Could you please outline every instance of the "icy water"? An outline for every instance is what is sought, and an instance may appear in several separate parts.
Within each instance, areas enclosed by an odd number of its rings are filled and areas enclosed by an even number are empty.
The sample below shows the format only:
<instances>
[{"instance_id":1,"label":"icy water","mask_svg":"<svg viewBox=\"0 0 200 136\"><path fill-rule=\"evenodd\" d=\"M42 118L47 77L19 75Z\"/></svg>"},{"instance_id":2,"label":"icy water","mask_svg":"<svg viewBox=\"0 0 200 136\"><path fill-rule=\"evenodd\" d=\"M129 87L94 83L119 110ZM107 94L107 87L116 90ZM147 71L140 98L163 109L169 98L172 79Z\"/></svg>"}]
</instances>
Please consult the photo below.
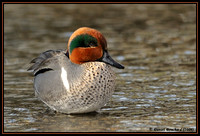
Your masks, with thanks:
<instances>
[{"instance_id":1,"label":"icy water","mask_svg":"<svg viewBox=\"0 0 200 136\"><path fill-rule=\"evenodd\" d=\"M196 130L196 4L5 4L4 7L4 105L4 132L195 132ZM33 83L33 74L27 71L30 61L44 51L51 49L66 49L68 39L74 30L83 26L93 27L103 33L107 40L109 52L114 59L125 66L124 70L115 69L117 80L116 88L111 100L96 113L76 115L69 115L53 112L43 103L36 98L34 94Z\"/></svg>"}]
</instances>

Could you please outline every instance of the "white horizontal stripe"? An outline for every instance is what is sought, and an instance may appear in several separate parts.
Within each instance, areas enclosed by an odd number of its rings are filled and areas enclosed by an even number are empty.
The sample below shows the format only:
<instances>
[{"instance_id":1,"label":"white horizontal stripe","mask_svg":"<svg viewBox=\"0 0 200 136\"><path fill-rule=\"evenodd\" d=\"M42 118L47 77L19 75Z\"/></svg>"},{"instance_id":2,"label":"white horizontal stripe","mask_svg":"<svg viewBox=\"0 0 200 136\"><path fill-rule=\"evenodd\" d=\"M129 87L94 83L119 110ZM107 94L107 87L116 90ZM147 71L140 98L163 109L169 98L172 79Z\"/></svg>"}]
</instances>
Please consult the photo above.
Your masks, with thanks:
<instances>
[{"instance_id":1,"label":"white horizontal stripe","mask_svg":"<svg viewBox=\"0 0 200 136\"><path fill-rule=\"evenodd\" d=\"M67 72L64 68L63 66L61 69L61 77L63 84L68 91L69 89L69 83L67 77Z\"/></svg>"}]
</instances>

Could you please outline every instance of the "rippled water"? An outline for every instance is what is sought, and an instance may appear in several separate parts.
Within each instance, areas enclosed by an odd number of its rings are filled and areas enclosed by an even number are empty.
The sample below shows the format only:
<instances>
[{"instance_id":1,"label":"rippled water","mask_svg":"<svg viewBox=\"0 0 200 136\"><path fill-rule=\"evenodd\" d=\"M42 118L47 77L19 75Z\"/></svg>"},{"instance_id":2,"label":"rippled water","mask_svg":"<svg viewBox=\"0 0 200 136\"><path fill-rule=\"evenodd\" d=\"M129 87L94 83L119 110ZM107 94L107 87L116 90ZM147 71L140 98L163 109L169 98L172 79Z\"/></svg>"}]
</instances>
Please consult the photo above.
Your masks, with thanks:
<instances>
[{"instance_id":1,"label":"rippled water","mask_svg":"<svg viewBox=\"0 0 200 136\"><path fill-rule=\"evenodd\" d=\"M196 131L196 12L196 4L83 4L5 4L4 7L4 132L155 132L159 131L170 132L180 132L174 128L182 131L192 132ZM33 86L33 75L27 71L30 61L40 53L50 49L66 49L67 41L73 31L82 26L87 26L97 29L103 33L107 40L110 53L113 58L125 66L124 70L113 69L117 72L117 83L115 92L107 105L102 108L96 113L77 115L68 115L59 113L55 113L47 108L43 103L35 98Z\"/></svg>"}]
</instances>

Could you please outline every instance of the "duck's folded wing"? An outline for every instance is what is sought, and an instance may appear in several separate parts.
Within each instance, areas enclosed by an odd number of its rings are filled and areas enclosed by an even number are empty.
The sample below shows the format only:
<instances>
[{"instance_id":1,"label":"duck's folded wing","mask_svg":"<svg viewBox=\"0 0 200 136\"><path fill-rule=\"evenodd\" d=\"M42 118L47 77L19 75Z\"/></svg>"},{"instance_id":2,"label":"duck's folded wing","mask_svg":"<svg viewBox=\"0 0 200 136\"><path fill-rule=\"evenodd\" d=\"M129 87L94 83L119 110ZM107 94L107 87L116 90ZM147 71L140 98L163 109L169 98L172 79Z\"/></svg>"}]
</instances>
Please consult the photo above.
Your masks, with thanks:
<instances>
[{"instance_id":1,"label":"duck's folded wing","mask_svg":"<svg viewBox=\"0 0 200 136\"><path fill-rule=\"evenodd\" d=\"M35 63L27 70L30 71L28 70L33 70L33 72L35 76L41 73L43 73L51 70L55 70L59 64L58 57L59 56L64 54L64 51L62 50L55 50L57 51L51 50L47 50L49 51L46 51L40 54L37 58L33 59L30 63Z\"/></svg>"}]
</instances>

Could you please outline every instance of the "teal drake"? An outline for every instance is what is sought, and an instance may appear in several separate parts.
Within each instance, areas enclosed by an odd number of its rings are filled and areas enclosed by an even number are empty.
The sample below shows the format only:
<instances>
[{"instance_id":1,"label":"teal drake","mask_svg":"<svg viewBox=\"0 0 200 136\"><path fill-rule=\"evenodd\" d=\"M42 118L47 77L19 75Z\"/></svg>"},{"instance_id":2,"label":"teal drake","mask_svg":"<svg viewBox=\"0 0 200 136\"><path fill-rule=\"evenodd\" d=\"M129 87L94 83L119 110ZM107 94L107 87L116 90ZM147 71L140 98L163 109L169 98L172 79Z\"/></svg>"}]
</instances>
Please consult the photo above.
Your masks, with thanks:
<instances>
[{"instance_id":1,"label":"teal drake","mask_svg":"<svg viewBox=\"0 0 200 136\"><path fill-rule=\"evenodd\" d=\"M40 54L39 56L30 62L34 64L27 70L32 70L34 74L34 82L35 96L43 102L52 109L59 112L68 114L83 113L92 112L97 110L104 106L108 102L112 95L114 91L115 85L115 74L112 67L115 67L119 69L123 69L125 67L112 59L108 52L106 39L104 37L100 32L94 29L86 27L82 27L75 31L71 36L68 41L67 50L49 50Z\"/></svg>"}]
</instances>

